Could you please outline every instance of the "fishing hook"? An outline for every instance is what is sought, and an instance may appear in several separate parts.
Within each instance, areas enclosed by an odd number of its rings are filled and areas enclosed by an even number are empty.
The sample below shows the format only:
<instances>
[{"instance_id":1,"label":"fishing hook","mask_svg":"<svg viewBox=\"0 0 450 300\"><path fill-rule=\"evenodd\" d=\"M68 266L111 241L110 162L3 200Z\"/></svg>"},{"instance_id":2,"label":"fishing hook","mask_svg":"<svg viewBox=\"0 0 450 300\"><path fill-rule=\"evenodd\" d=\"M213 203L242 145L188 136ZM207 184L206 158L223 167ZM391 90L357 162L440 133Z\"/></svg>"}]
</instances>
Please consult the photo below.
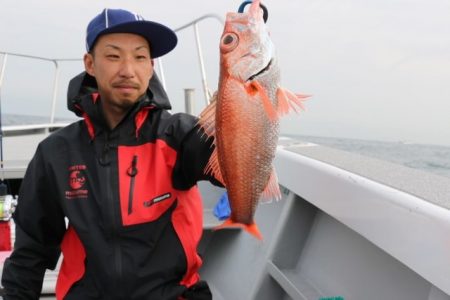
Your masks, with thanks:
<instances>
[{"instance_id":1,"label":"fishing hook","mask_svg":"<svg viewBox=\"0 0 450 300\"><path fill-rule=\"evenodd\" d=\"M243 1L241 5L240 5L238 9L238 13L243 13L244 11L244 9L247 5L252 3L254 1L250 0L246 0L248 1ZM264 23L266 23L268 18L268 12L267 7L260 3L260 6L263 11L263 15Z\"/></svg>"}]
</instances>

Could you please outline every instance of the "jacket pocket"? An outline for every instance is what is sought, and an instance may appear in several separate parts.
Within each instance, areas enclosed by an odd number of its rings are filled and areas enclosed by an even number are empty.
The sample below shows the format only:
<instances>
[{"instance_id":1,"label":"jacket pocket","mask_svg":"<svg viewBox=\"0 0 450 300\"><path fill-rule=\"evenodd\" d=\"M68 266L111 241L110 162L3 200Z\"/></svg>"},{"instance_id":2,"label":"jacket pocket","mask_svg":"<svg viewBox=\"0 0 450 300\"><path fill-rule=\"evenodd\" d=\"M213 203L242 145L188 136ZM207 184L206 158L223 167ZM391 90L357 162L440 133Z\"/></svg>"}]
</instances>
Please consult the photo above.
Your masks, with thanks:
<instances>
[{"instance_id":1,"label":"jacket pocket","mask_svg":"<svg viewBox=\"0 0 450 300\"><path fill-rule=\"evenodd\" d=\"M122 222L122 226L129 226L154 221L160 217L175 201L175 192L172 185L173 163L170 158L176 159L176 153L158 144L158 142L132 146L119 146L118 151L119 197Z\"/></svg>"}]
</instances>

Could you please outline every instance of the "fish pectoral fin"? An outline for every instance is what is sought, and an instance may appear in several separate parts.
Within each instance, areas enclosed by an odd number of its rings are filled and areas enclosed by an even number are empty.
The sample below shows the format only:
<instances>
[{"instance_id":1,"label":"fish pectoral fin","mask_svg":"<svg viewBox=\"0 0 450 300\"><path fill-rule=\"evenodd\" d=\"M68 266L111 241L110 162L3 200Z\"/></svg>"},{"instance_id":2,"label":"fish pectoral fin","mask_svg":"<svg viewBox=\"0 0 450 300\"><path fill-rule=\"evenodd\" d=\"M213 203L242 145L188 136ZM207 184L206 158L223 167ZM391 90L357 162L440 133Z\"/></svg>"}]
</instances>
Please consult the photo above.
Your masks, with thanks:
<instances>
[{"instance_id":1,"label":"fish pectoral fin","mask_svg":"<svg viewBox=\"0 0 450 300\"><path fill-rule=\"evenodd\" d=\"M295 94L287 90L280 87L279 87L277 91L278 107L278 116L282 116L288 113L292 110L298 113L298 109L305 110L303 103L309 96L310 95Z\"/></svg>"},{"instance_id":2,"label":"fish pectoral fin","mask_svg":"<svg viewBox=\"0 0 450 300\"><path fill-rule=\"evenodd\" d=\"M278 120L278 116L277 111L271 101L264 87L257 81L253 81L248 85L246 86L246 90L249 95L253 97L256 95L259 95L265 112L269 119L273 122L277 121Z\"/></svg>"},{"instance_id":3,"label":"fish pectoral fin","mask_svg":"<svg viewBox=\"0 0 450 300\"><path fill-rule=\"evenodd\" d=\"M278 201L282 199L281 193L279 187L278 180L275 169L273 167L267 184L261 196L260 201L264 203L270 203L274 199Z\"/></svg>"},{"instance_id":4,"label":"fish pectoral fin","mask_svg":"<svg viewBox=\"0 0 450 300\"><path fill-rule=\"evenodd\" d=\"M214 230L218 230L226 228L241 228L243 229L256 238L263 241L263 237L258 227L254 221L251 225L240 223L235 222L230 219L226 219L221 225L215 227Z\"/></svg>"},{"instance_id":5,"label":"fish pectoral fin","mask_svg":"<svg viewBox=\"0 0 450 300\"><path fill-rule=\"evenodd\" d=\"M215 131L216 133L215 125L216 103L217 96L217 92L215 92L211 100L209 105L200 113L198 124L200 129L203 129L204 133L205 134L209 137L215 137Z\"/></svg>"}]
</instances>

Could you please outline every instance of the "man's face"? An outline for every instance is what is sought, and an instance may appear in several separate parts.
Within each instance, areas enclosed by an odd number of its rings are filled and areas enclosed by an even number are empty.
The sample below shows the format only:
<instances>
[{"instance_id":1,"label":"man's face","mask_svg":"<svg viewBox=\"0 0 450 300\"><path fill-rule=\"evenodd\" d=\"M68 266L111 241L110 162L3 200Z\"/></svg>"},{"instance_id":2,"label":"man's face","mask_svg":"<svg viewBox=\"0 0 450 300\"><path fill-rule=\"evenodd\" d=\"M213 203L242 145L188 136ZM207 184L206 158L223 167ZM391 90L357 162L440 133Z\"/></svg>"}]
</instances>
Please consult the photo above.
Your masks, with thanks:
<instances>
[{"instance_id":1,"label":"man's face","mask_svg":"<svg viewBox=\"0 0 450 300\"><path fill-rule=\"evenodd\" d=\"M122 112L128 110L146 91L148 87L149 81L153 74L153 63L151 59L149 45L146 39L139 35L126 33L113 33L100 36L96 43L92 54L89 53L85 55L84 60L86 72L96 78L99 92L104 107L111 111Z\"/></svg>"}]
</instances>

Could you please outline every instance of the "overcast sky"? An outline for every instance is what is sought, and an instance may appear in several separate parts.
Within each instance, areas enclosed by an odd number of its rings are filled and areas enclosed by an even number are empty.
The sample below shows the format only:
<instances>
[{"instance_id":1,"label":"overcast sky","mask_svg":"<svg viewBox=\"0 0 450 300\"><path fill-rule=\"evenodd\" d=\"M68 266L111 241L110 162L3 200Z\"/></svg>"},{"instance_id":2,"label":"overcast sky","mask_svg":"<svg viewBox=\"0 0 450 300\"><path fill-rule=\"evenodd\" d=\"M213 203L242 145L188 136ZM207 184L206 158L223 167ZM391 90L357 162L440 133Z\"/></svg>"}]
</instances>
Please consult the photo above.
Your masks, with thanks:
<instances>
[{"instance_id":1,"label":"overcast sky","mask_svg":"<svg viewBox=\"0 0 450 300\"><path fill-rule=\"evenodd\" d=\"M314 95L307 103L307 112L285 118L282 122L282 132L293 134L326 136L376 140L401 141L450 145L450 0L378 0L368 1L346 0L268 0L264 2L269 10L268 25L278 53L282 77L282 85L290 90ZM42 0L38 1L0 0L0 50L52 58L81 58L84 53L85 28L88 22L105 7L130 9L141 14L144 18L161 22L174 29L207 13L214 13L224 17L227 11L235 11L241 1L194 0L188 1L142 1ZM2 94L2 112L44 115L50 111L54 66L47 62L34 62L28 59L8 57ZM193 29L188 29L179 33L179 46L163 59L168 91L175 111L183 111L183 88L196 88L197 113L204 107ZM217 88L219 51L218 44L223 26L212 18L199 24L209 86L212 91ZM60 64L61 75L58 87L57 113L61 116L70 116L65 107L67 82L73 76L82 71L81 61Z\"/></svg>"}]
</instances>

